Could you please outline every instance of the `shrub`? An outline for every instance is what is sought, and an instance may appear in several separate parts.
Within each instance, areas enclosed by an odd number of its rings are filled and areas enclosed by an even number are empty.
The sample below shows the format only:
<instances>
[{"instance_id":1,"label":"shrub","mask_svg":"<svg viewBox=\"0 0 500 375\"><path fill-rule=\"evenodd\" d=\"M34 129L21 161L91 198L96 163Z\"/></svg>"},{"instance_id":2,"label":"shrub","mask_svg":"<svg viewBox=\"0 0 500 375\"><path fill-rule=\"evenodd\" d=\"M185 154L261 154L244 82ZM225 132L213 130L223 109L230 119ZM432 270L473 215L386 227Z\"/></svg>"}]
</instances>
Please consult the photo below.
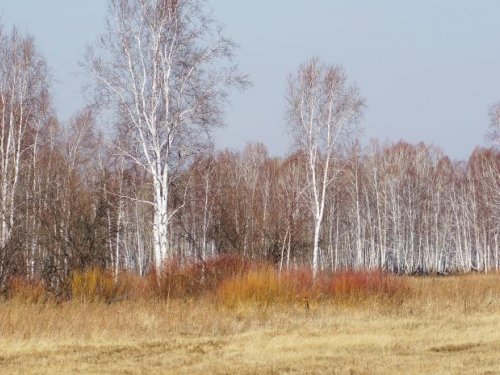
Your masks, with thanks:
<instances>
[{"instance_id":1,"label":"shrub","mask_svg":"<svg viewBox=\"0 0 500 375\"><path fill-rule=\"evenodd\" d=\"M322 273L314 280L310 267L295 268L278 272L274 266L266 263L253 262L240 256L232 255L224 255L207 261L184 264L178 259L172 259L163 265L159 276L154 268L145 278L125 271L116 276L112 272L96 268L80 271L74 271L67 282L68 298L84 303L95 302L103 302L110 303L126 299L143 300L152 298L167 299L180 299L208 297L223 305L231 307L244 303L251 303L259 305L305 303L309 307L309 302L325 300L345 304L354 304L375 299L382 301L400 304L410 294L407 279L379 271L345 271L333 274ZM49 293L41 282L30 282L20 278L13 278L9 284L7 297L37 303L48 300ZM411 291L417 293L421 289Z\"/></svg>"},{"instance_id":2,"label":"shrub","mask_svg":"<svg viewBox=\"0 0 500 375\"><path fill-rule=\"evenodd\" d=\"M153 269L148 276L151 288L157 296L164 299L173 298L187 298L198 297L205 294L215 292L221 283L225 280L239 274L246 272L249 268L250 263L242 257L234 255L224 255L219 257L211 259L205 262L197 262L184 265L178 258L165 262L162 268L160 276L158 278L155 270Z\"/></svg>"},{"instance_id":3,"label":"shrub","mask_svg":"<svg viewBox=\"0 0 500 375\"><path fill-rule=\"evenodd\" d=\"M37 280L33 281L30 281L22 277L12 277L8 285L7 293L7 297L20 302L33 304L44 303L49 300L49 296L42 282Z\"/></svg>"},{"instance_id":4,"label":"shrub","mask_svg":"<svg viewBox=\"0 0 500 375\"><path fill-rule=\"evenodd\" d=\"M295 300L295 280L291 279L287 279L279 276L275 269L269 266L261 266L230 278L222 283L219 288L217 295L219 303L228 307L233 307L242 303L251 303L261 305L268 305L276 303L287 303Z\"/></svg>"},{"instance_id":5,"label":"shrub","mask_svg":"<svg viewBox=\"0 0 500 375\"><path fill-rule=\"evenodd\" d=\"M410 292L404 278L379 271L351 271L337 273L327 278L323 277L321 281L321 293L336 300L336 302L353 303L372 298L399 301Z\"/></svg>"},{"instance_id":6,"label":"shrub","mask_svg":"<svg viewBox=\"0 0 500 375\"><path fill-rule=\"evenodd\" d=\"M203 281L204 288L209 291L215 291L220 285L224 281L242 274L248 272L251 268L256 266L256 264L241 256L230 254L226 254L215 258L213 258L201 264Z\"/></svg>"},{"instance_id":7,"label":"shrub","mask_svg":"<svg viewBox=\"0 0 500 375\"><path fill-rule=\"evenodd\" d=\"M114 276L110 272L95 268L84 271L73 271L71 279L71 293L72 299L83 303L96 302L105 302L110 303L118 297L119 288Z\"/></svg>"},{"instance_id":8,"label":"shrub","mask_svg":"<svg viewBox=\"0 0 500 375\"><path fill-rule=\"evenodd\" d=\"M384 302L401 303L403 298L410 292L403 278L376 271L350 271L333 274L321 274L315 281L310 269L303 268L288 270L280 274L270 265L266 266L255 267L249 271L231 278L223 282L219 288L217 296L220 303L230 308L243 303L253 303L266 305L276 303L304 303L308 307L310 302L324 300L328 300L343 304L355 304L375 298Z\"/></svg>"}]
</instances>

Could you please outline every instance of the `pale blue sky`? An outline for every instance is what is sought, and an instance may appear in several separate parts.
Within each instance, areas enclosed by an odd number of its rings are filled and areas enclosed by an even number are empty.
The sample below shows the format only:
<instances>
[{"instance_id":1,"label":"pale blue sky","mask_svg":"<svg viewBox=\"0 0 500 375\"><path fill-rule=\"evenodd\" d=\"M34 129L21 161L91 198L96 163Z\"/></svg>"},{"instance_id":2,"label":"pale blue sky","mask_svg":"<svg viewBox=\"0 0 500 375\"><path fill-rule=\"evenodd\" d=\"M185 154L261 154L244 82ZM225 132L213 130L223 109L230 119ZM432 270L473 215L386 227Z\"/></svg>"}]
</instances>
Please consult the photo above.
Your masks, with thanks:
<instances>
[{"instance_id":1,"label":"pale blue sky","mask_svg":"<svg viewBox=\"0 0 500 375\"><path fill-rule=\"evenodd\" d=\"M300 63L313 56L320 56L324 61L343 64L351 80L357 83L367 100L368 108L363 124L365 130L364 141L374 137L384 140L404 139L413 142L423 141L437 145L454 158L466 158L476 145L486 144L484 136L488 128L488 107L500 98L500 0L271 0L238 1L233 0L210 0L216 17L226 28L226 34L240 44L238 58L242 70L250 75L254 87L241 94L232 94L232 105L227 114L228 127L215 134L219 146L240 149L249 141L263 141L274 156L284 154L289 148L284 122L286 74L295 70ZM0 14L6 26L16 25L35 36L38 45L48 60L56 82L54 86L55 104L61 119L67 118L84 103L81 88L85 78L81 73L77 63L83 53L85 45L93 40L101 30L105 13L105 0L0 0Z\"/></svg>"}]
</instances>

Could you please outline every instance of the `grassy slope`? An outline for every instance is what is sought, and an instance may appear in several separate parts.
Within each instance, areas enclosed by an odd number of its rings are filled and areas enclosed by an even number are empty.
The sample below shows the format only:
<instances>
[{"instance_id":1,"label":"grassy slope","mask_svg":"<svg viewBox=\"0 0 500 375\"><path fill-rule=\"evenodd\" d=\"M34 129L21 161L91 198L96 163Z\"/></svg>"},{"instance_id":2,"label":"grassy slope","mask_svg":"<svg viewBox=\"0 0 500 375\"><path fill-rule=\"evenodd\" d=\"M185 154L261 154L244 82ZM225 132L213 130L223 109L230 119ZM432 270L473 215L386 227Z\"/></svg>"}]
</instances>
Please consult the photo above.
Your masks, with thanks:
<instances>
[{"instance_id":1,"label":"grassy slope","mask_svg":"<svg viewBox=\"0 0 500 375\"><path fill-rule=\"evenodd\" d=\"M79 372L89 374L202 374L271 374L275 373L380 374L500 374L500 283L500 276L470 276L451 278L410 280L411 291L401 305L375 299L355 301L313 303L308 310L301 304L259 306L244 303L230 309L218 306L208 298L197 301L173 301L168 304L150 301L116 303L111 305L67 303L62 305L44 304L38 305L9 301L0 304L0 374L59 374Z\"/></svg>"}]
</instances>

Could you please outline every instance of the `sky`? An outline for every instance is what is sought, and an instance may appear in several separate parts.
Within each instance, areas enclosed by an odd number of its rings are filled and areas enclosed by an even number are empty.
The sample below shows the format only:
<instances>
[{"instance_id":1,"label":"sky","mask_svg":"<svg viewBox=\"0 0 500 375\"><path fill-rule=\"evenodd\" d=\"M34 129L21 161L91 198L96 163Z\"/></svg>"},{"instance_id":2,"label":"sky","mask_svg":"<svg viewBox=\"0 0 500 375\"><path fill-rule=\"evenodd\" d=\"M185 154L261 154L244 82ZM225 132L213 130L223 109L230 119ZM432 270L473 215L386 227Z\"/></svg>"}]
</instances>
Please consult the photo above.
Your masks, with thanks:
<instances>
[{"instance_id":1,"label":"sky","mask_svg":"<svg viewBox=\"0 0 500 375\"><path fill-rule=\"evenodd\" d=\"M214 133L218 147L240 150L249 142L263 142L273 156L285 155L290 149L284 114L286 109L285 92L287 75L295 71L300 64L315 56L330 64L341 64L352 82L358 86L367 103L367 109L362 124L364 131L361 142L366 143L373 138L389 142L402 139L414 143L421 141L439 146L454 159L466 159L477 145L488 145L485 135L489 124L488 112L491 105L500 100L500 1L493 0L262 0L208 0L214 16L225 28L225 35L238 43L237 58L241 70L249 75L253 85L244 92L231 92L231 105L227 110L225 128ZM86 47L102 32L106 9L106 0L0 0L0 21L8 28L14 25L34 36L37 44L51 66L55 106L60 118L64 121L85 104L82 88L87 78L78 65Z\"/></svg>"}]
</instances>

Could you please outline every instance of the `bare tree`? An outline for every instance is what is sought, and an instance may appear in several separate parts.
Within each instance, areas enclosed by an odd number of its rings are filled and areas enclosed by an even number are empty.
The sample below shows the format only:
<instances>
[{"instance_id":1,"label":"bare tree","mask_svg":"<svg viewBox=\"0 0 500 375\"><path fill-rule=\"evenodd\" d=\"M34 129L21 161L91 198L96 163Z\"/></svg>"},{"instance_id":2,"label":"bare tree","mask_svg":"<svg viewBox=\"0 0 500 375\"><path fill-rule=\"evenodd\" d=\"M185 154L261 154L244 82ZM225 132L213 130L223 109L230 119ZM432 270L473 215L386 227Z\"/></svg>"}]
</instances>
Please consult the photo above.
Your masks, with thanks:
<instances>
[{"instance_id":1,"label":"bare tree","mask_svg":"<svg viewBox=\"0 0 500 375\"><path fill-rule=\"evenodd\" d=\"M3 274L4 252L12 237L14 229L21 223L19 208L20 199L24 199L20 191L22 183L24 161L33 156L33 162L37 159L38 136L40 129L47 123L50 112L50 97L48 93L48 71L45 61L36 48L32 37L23 35L15 28L9 33L5 33L0 26L0 275ZM26 263L32 263L30 258Z\"/></svg>"},{"instance_id":2,"label":"bare tree","mask_svg":"<svg viewBox=\"0 0 500 375\"><path fill-rule=\"evenodd\" d=\"M307 190L309 194L310 204L313 215L314 229L312 266L314 276L319 272L320 234L325 208L327 189L336 177L338 171L333 169L333 159L352 138L354 131L363 111L364 101L356 87L348 84L346 75L341 67L324 65L317 59L313 59L305 64L300 66L297 72L289 76L287 97L288 101L288 108L287 115L289 126L297 147L305 151L307 162Z\"/></svg>"},{"instance_id":3,"label":"bare tree","mask_svg":"<svg viewBox=\"0 0 500 375\"><path fill-rule=\"evenodd\" d=\"M169 223L178 208L169 209L169 189L175 170L198 150L212 127L222 124L223 108L227 95L227 90L232 87L243 87L248 83L231 62L235 45L222 36L220 28L205 9L205 0L109 0L109 13L106 24L106 32L88 53L86 66L94 77L100 100L114 105L118 119L132 145L130 149L120 150L149 173L153 181L153 241L155 261L157 269L169 254L167 234Z\"/></svg>"}]
</instances>

